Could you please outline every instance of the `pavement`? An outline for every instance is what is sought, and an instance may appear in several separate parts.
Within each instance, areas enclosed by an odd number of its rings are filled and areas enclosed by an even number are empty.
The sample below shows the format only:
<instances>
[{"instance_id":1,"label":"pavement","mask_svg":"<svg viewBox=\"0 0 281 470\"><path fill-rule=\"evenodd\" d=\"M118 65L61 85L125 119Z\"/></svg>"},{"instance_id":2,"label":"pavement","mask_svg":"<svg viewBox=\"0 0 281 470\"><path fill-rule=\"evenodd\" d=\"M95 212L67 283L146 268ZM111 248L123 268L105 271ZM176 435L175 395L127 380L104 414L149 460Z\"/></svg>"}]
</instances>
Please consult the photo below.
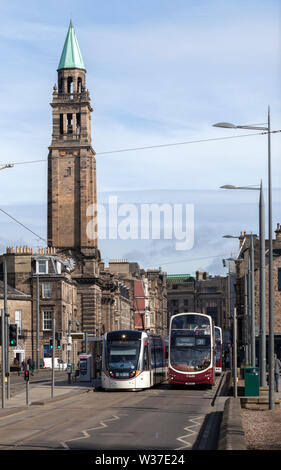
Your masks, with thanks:
<instances>
[{"instance_id":1,"label":"pavement","mask_svg":"<svg viewBox=\"0 0 281 470\"><path fill-rule=\"evenodd\" d=\"M39 405L43 405L73 397L73 396L89 392L96 388L100 387L101 382L100 378L91 380L91 382L79 382L79 381L69 384L67 379L65 382L60 381L57 385L54 386L53 391L50 383L46 384L33 384L30 381L28 388L28 392L26 387L18 391L14 392L10 399L5 398L5 408L2 407L2 400L1 398L0 418L4 416L16 413L26 409L31 406Z\"/></svg>"},{"instance_id":2,"label":"pavement","mask_svg":"<svg viewBox=\"0 0 281 470\"><path fill-rule=\"evenodd\" d=\"M239 378L237 384L238 398L233 398L233 383L231 379L230 372L228 372L229 398L226 400L220 429L218 450L245 450L247 447L242 420L242 414L241 401L245 395L245 383L244 379ZM279 383L279 391L275 393L275 400L279 400L279 405L277 402L275 406L281 408L281 393L280 380ZM275 420L278 419L281 427L281 413L275 415ZM268 393L266 392L262 396L268 400ZM252 400L250 396L248 400ZM262 408L259 409L262 413ZM254 396L253 399L255 401Z\"/></svg>"}]
</instances>

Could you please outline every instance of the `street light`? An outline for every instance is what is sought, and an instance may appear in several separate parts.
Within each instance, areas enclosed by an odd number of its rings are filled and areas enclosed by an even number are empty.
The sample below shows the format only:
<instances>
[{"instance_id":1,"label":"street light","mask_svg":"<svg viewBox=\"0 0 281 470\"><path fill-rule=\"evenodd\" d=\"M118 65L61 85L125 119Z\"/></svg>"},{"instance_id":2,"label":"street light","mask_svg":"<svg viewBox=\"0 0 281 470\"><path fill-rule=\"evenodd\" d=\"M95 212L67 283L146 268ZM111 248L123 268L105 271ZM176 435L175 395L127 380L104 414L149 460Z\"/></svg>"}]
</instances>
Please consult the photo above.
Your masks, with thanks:
<instances>
[{"instance_id":1,"label":"street light","mask_svg":"<svg viewBox=\"0 0 281 470\"><path fill-rule=\"evenodd\" d=\"M260 192L259 203L259 239L260 283L260 300L259 304L260 312L260 346L259 350L260 364L260 385L265 388L266 384L266 335L265 326L266 322L265 303L265 218L264 201L262 181L261 181L260 185L246 186L241 186L225 185L220 187L223 189L230 189L251 190L255 190ZM253 360L252 356L252 365L255 365ZM254 314L252 311L252 318L254 318ZM252 303L252 309L254 307ZM252 236L251 241L252 243Z\"/></svg>"},{"instance_id":2,"label":"street light","mask_svg":"<svg viewBox=\"0 0 281 470\"><path fill-rule=\"evenodd\" d=\"M253 266L252 261L254 257L253 252L253 245L252 249L248 258L248 273L245 277L245 292L248 291L249 295L249 302L247 302L247 309L245 308L246 302L244 308L244 318L245 340L245 361L248 362L248 353L251 353L251 362L254 367L255 365L254 361L255 357L255 322L254 311L251 307L254 303L254 283L252 282L253 278L251 274L253 270ZM224 235L223 238L232 239L240 239L242 236ZM244 261L244 258L237 258L232 261ZM251 334L249 335L248 331L251 331ZM252 234L251 237L252 240Z\"/></svg>"},{"instance_id":3,"label":"street light","mask_svg":"<svg viewBox=\"0 0 281 470\"><path fill-rule=\"evenodd\" d=\"M270 108L268 105L267 121L266 125L236 125L229 123L221 122L213 125L214 127L239 129L258 130L264 131L268 136L268 248L269 256L268 254L269 262L269 304L268 302L269 310L269 340L268 344L269 348L268 354L269 366L269 408L270 410L274 409L274 369L274 326L273 283L273 260L272 237L272 189L271 166L271 133L270 112Z\"/></svg>"}]
</instances>

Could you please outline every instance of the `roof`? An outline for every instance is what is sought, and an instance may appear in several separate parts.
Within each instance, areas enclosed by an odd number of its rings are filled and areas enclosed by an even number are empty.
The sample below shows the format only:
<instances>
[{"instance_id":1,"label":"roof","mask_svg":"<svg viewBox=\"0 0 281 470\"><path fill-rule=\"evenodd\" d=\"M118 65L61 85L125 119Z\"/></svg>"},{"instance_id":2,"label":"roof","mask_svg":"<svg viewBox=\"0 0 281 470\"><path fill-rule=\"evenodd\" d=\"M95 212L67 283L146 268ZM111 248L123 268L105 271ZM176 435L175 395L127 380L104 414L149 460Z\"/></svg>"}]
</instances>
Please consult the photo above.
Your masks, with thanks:
<instances>
[{"instance_id":1,"label":"roof","mask_svg":"<svg viewBox=\"0 0 281 470\"><path fill-rule=\"evenodd\" d=\"M194 278L194 275L188 274L170 274L172 275L167 275L167 279L168 281L173 283L174 282L182 282L190 278Z\"/></svg>"},{"instance_id":2,"label":"roof","mask_svg":"<svg viewBox=\"0 0 281 470\"><path fill-rule=\"evenodd\" d=\"M11 299L16 297L25 300L30 300L31 298L31 296L24 293L23 292L16 289L7 284L7 297ZM0 298L2 299L4 296L4 283L1 279L0 281Z\"/></svg>"},{"instance_id":3,"label":"roof","mask_svg":"<svg viewBox=\"0 0 281 470\"><path fill-rule=\"evenodd\" d=\"M69 69L76 68L86 70L84 65L83 60L73 25L71 20L63 49L58 68L58 70L63 69Z\"/></svg>"}]
</instances>

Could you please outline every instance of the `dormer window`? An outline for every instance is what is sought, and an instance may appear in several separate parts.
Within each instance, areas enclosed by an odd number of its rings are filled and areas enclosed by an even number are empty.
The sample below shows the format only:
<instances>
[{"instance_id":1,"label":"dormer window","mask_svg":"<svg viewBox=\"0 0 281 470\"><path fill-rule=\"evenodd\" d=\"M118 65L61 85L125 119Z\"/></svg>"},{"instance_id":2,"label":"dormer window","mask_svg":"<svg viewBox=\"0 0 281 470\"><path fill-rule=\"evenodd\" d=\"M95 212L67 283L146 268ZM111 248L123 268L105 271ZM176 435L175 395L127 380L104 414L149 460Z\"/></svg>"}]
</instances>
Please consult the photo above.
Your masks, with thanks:
<instances>
[{"instance_id":1,"label":"dormer window","mask_svg":"<svg viewBox=\"0 0 281 470\"><path fill-rule=\"evenodd\" d=\"M56 268L57 274L61 274L61 262L60 261L56 261Z\"/></svg>"},{"instance_id":2,"label":"dormer window","mask_svg":"<svg viewBox=\"0 0 281 470\"><path fill-rule=\"evenodd\" d=\"M36 274L48 274L48 260L36 260Z\"/></svg>"}]
</instances>

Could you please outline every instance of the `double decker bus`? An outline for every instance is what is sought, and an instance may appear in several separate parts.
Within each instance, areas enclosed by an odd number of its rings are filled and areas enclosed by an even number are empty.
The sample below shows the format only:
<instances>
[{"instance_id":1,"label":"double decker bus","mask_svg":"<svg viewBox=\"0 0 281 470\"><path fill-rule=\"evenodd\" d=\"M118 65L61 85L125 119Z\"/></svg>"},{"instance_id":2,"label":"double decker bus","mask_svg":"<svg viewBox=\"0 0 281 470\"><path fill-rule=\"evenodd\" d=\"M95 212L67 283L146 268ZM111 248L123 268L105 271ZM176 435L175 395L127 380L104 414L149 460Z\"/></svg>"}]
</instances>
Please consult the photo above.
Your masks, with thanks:
<instances>
[{"instance_id":1,"label":"double decker bus","mask_svg":"<svg viewBox=\"0 0 281 470\"><path fill-rule=\"evenodd\" d=\"M216 361L215 372L218 376L219 375L222 373L222 353L223 347L222 334L222 330L220 327L216 326L215 327L215 339L216 357Z\"/></svg>"},{"instance_id":2,"label":"double decker bus","mask_svg":"<svg viewBox=\"0 0 281 470\"><path fill-rule=\"evenodd\" d=\"M171 317L169 335L169 353L168 384L197 385L207 385L211 387L215 382L215 362L214 339L214 325L211 316L199 313L180 313Z\"/></svg>"},{"instance_id":3,"label":"double decker bus","mask_svg":"<svg viewBox=\"0 0 281 470\"><path fill-rule=\"evenodd\" d=\"M146 331L124 330L118 330L105 333L103 349L102 370L101 376L102 382L102 387L106 390L115 390L119 389L128 390L139 390L151 387L166 380L167 378L167 350L165 346L165 339L162 335L152 334Z\"/></svg>"}]
</instances>

